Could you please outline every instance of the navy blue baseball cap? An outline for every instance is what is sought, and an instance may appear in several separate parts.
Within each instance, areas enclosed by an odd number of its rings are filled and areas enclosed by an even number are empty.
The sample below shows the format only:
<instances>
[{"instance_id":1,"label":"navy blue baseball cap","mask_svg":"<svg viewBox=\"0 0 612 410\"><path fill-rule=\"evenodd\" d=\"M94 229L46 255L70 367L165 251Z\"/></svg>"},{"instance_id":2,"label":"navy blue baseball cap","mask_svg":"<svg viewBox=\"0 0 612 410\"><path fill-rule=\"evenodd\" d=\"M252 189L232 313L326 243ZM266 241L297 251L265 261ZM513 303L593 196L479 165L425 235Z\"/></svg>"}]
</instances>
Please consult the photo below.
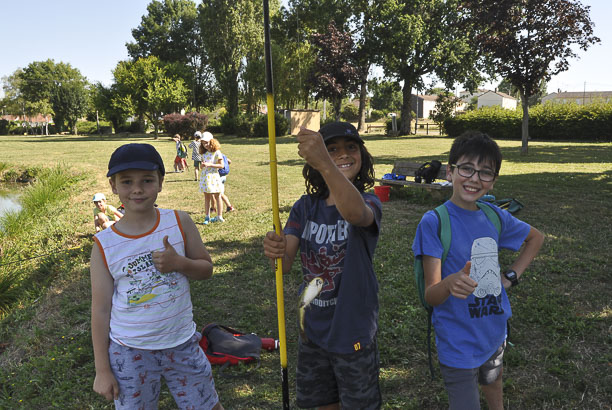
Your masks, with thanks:
<instances>
[{"instance_id":1,"label":"navy blue baseball cap","mask_svg":"<svg viewBox=\"0 0 612 410\"><path fill-rule=\"evenodd\" d=\"M119 172L131 169L152 170L159 170L163 177L165 174L165 168L161 157L154 147L149 144L130 143L121 146L114 151L109 160L107 178Z\"/></svg>"},{"instance_id":2,"label":"navy blue baseball cap","mask_svg":"<svg viewBox=\"0 0 612 410\"><path fill-rule=\"evenodd\" d=\"M319 132L323 137L324 143L335 137L341 136L353 139L362 144L364 143L359 134L356 128L351 124L347 122L334 122L327 124L320 128Z\"/></svg>"}]
</instances>

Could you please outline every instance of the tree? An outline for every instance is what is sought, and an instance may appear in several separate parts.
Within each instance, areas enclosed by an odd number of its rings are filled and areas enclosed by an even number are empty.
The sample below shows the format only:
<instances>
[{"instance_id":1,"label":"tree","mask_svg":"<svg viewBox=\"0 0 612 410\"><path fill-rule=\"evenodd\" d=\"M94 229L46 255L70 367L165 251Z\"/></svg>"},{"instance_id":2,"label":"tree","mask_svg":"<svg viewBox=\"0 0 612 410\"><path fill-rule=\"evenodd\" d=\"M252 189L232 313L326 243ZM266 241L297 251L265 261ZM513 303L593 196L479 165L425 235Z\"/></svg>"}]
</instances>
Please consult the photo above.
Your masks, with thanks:
<instances>
[{"instance_id":1,"label":"tree","mask_svg":"<svg viewBox=\"0 0 612 410\"><path fill-rule=\"evenodd\" d=\"M130 57L135 60L141 57L156 56L162 61L184 65L187 69L180 75L191 90L190 96L191 105L198 109L203 106L211 106L217 101L218 95L200 31L197 6L192 0L153 0L147 7L147 14L142 17L140 25L131 32L136 42L126 44Z\"/></svg>"},{"instance_id":2,"label":"tree","mask_svg":"<svg viewBox=\"0 0 612 410\"><path fill-rule=\"evenodd\" d=\"M372 93L370 104L371 108L389 112L397 112L401 110L402 98L401 87L397 82L389 81L378 81L375 79L369 82L369 88Z\"/></svg>"},{"instance_id":3,"label":"tree","mask_svg":"<svg viewBox=\"0 0 612 410\"><path fill-rule=\"evenodd\" d=\"M528 106L531 107L540 104L542 99L547 93L547 82L545 79L541 79L536 91L532 96L528 97ZM507 79L503 79L496 88L500 91L510 95L515 98L520 99L520 94L519 89L515 86Z\"/></svg>"},{"instance_id":4,"label":"tree","mask_svg":"<svg viewBox=\"0 0 612 410\"><path fill-rule=\"evenodd\" d=\"M118 93L116 84L111 85L110 87L106 87L100 83L98 83L94 86L93 99L93 105L101 114L104 118L112 123L116 133L124 123L129 115L129 112L122 108L121 104L116 105L112 102L118 99Z\"/></svg>"},{"instance_id":5,"label":"tree","mask_svg":"<svg viewBox=\"0 0 612 410\"><path fill-rule=\"evenodd\" d=\"M461 99L455 96L451 93L447 91L442 91L444 92L438 94L438 98L436 102L434 110L430 114L430 118L441 127L442 127L445 120L453 116L454 113L456 112L457 106L463 102Z\"/></svg>"},{"instance_id":6,"label":"tree","mask_svg":"<svg viewBox=\"0 0 612 410\"><path fill-rule=\"evenodd\" d=\"M466 19L462 10L460 0L382 0L377 3L375 14L375 25L376 41L380 49L378 61L383 68L386 76L403 82L400 134L410 134L411 110L411 96L413 88L424 89L423 76L432 74L442 80L447 88L452 88L455 82L462 82L471 90L481 81L479 57L471 45L470 39L473 33L470 21Z\"/></svg>"},{"instance_id":7,"label":"tree","mask_svg":"<svg viewBox=\"0 0 612 410\"><path fill-rule=\"evenodd\" d=\"M146 58L140 58L134 62L128 61L119 62L113 73L117 89L117 94L112 102L113 106L127 112L146 117L154 126L155 137L157 138L160 124L164 113L176 111L186 105L188 92L183 80L176 73L173 66L164 64L157 57L151 56Z\"/></svg>"},{"instance_id":8,"label":"tree","mask_svg":"<svg viewBox=\"0 0 612 410\"><path fill-rule=\"evenodd\" d=\"M466 6L472 14L472 19L479 29L475 37L475 43L491 62L495 72L507 80L518 89L523 110L521 154L528 154L529 98L536 94L543 80L548 81L552 76L569 69L569 59L577 57L576 49L587 50L589 46L601 40L593 34L593 24L589 16L590 7L573 0L480 0L466 2Z\"/></svg>"},{"instance_id":9,"label":"tree","mask_svg":"<svg viewBox=\"0 0 612 410\"><path fill-rule=\"evenodd\" d=\"M71 132L77 133L76 122L87 112L88 104L89 84L79 70L66 63L61 62L56 63L51 59L40 62L32 62L19 74L20 80L20 92L24 100L30 103L31 108L37 107L47 112L40 114L48 114L53 113L56 126L61 129L66 121Z\"/></svg>"},{"instance_id":10,"label":"tree","mask_svg":"<svg viewBox=\"0 0 612 410\"><path fill-rule=\"evenodd\" d=\"M337 122L340 118L342 99L350 93L356 91L359 83L360 73L356 63L354 44L349 33L339 31L332 20L328 26L327 33L314 33L311 37L312 45L318 50L314 65L308 80L316 94L316 98L328 98L332 102Z\"/></svg>"},{"instance_id":11,"label":"tree","mask_svg":"<svg viewBox=\"0 0 612 410\"><path fill-rule=\"evenodd\" d=\"M239 77L246 57L254 48L263 51L263 33L262 26L263 6L260 1L250 0L237 0L230 2L223 0L203 0L198 9L201 37L217 82L227 102L227 114L232 118L237 117L239 110ZM271 13L273 9L271 4Z\"/></svg>"}]
</instances>

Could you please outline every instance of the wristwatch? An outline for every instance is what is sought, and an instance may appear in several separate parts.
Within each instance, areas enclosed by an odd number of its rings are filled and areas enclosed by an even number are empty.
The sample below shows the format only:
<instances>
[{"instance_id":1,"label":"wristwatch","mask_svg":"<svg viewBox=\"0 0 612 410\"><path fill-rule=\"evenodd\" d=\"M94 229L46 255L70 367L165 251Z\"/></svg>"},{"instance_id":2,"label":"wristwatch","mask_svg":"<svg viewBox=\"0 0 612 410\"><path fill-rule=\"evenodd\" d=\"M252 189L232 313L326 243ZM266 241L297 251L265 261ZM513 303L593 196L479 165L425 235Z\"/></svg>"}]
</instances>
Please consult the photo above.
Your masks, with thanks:
<instances>
[{"instance_id":1,"label":"wristwatch","mask_svg":"<svg viewBox=\"0 0 612 410\"><path fill-rule=\"evenodd\" d=\"M513 270L509 270L503 273L503 274L507 280L511 282L511 286L513 287L519 284L518 276L516 272Z\"/></svg>"}]
</instances>

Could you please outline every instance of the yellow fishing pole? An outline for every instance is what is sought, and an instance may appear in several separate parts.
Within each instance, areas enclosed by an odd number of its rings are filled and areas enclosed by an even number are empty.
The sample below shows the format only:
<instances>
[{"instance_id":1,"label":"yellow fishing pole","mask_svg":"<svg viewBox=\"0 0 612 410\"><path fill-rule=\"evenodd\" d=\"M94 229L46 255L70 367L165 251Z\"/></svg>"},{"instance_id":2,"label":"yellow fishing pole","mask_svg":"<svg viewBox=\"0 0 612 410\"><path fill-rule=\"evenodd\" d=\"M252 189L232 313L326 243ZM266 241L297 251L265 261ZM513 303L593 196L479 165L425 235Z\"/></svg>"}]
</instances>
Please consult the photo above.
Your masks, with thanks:
<instances>
[{"instance_id":1,"label":"yellow fishing pole","mask_svg":"<svg viewBox=\"0 0 612 410\"><path fill-rule=\"evenodd\" d=\"M277 235L281 235L281 229L279 213L278 186L277 170L275 118L271 52L270 38L269 7L268 0L263 0L264 18L265 50L266 85L267 93L267 106L268 128L270 163L270 171L272 198L273 220L274 229ZM283 409L289 409L289 397L287 363L287 351L285 321L282 258L278 258L275 263L276 271L276 286L280 356L282 383Z\"/></svg>"}]
</instances>

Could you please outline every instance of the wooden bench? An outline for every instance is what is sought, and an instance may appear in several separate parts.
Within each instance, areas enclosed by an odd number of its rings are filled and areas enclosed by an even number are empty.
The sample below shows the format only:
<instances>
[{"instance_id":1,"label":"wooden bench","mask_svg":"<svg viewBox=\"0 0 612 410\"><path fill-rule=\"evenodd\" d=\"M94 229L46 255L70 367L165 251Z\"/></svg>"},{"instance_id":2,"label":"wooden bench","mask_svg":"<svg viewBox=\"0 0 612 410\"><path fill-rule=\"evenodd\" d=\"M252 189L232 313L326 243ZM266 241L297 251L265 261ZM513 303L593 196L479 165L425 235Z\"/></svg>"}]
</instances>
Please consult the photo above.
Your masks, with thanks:
<instances>
[{"instance_id":1,"label":"wooden bench","mask_svg":"<svg viewBox=\"0 0 612 410\"><path fill-rule=\"evenodd\" d=\"M440 170L437 175L436 180L431 184L414 182L415 173L423 163L412 162L404 160L400 160L395 162L392 173L396 175L402 175L406 176L406 180L393 180L376 178L375 180L382 185L388 185L397 188L403 187L423 189L432 192L437 192L441 194L451 193L449 192L453 190L451 185L441 185L434 182L441 182L446 181L446 164L442 165Z\"/></svg>"},{"instance_id":2,"label":"wooden bench","mask_svg":"<svg viewBox=\"0 0 612 410\"><path fill-rule=\"evenodd\" d=\"M372 129L381 129L384 131L386 131L386 125L375 124L371 124L367 126L367 131L368 135L370 133Z\"/></svg>"}]
</instances>

